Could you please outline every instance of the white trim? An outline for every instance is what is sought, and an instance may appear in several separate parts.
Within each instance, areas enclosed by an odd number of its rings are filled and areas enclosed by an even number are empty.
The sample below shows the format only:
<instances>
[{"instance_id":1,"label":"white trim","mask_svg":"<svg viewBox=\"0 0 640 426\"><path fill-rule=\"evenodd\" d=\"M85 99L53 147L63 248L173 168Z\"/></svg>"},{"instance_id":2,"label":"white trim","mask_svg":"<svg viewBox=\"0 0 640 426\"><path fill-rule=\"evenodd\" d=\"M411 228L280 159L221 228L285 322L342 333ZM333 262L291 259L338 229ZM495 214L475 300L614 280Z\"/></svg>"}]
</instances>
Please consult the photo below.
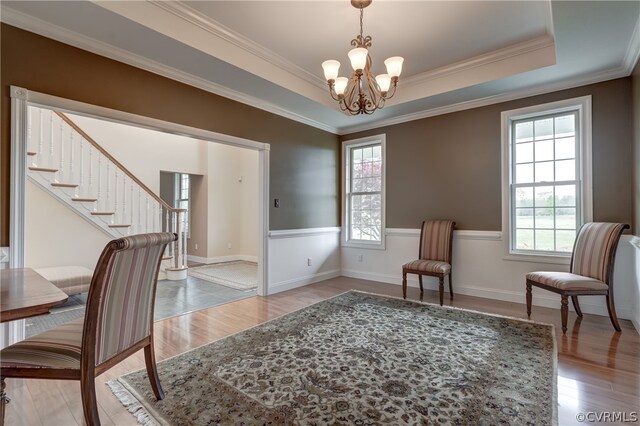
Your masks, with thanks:
<instances>
[{"instance_id":1,"label":"white trim","mask_svg":"<svg viewBox=\"0 0 640 426\"><path fill-rule=\"evenodd\" d=\"M323 227L321 228L309 228L301 229L281 230L277 230L269 231L268 235L270 239L292 238L297 237L303 237L313 235L332 234L341 233L341 227Z\"/></svg>"},{"instance_id":2,"label":"white trim","mask_svg":"<svg viewBox=\"0 0 640 426\"><path fill-rule=\"evenodd\" d=\"M3 269L3 264L8 264L9 260L9 247L0 247L0 269Z\"/></svg>"},{"instance_id":3,"label":"white trim","mask_svg":"<svg viewBox=\"0 0 640 426\"><path fill-rule=\"evenodd\" d=\"M187 256L188 261L200 263L205 264L211 264L228 262L239 261L244 261L258 263L258 257L256 256L246 255L240 254L238 255L234 255L211 257L203 257L192 255Z\"/></svg>"},{"instance_id":4,"label":"white trim","mask_svg":"<svg viewBox=\"0 0 640 426\"><path fill-rule=\"evenodd\" d=\"M524 304L526 300L526 296L525 291L513 291L489 289L480 287L469 286L454 282L454 294L461 294L484 298L490 300L496 300ZM402 274L394 275L364 272L352 270L342 270L342 276L352 278L362 279L377 282L397 285L399 293L402 281ZM535 319L536 313L535 307L544 307L558 309L560 304L560 299L547 292L542 292L534 290L533 297L533 302L532 319ZM605 305L588 303L588 298L584 297L579 301L583 311L597 314L603 316L608 316L607 310ZM632 318L633 311L627 308L615 307L619 317L626 318ZM412 275L408 275L407 280L408 287L417 288L419 287L417 276ZM438 284L427 279L423 284L425 290L429 290L438 291ZM448 290L445 284L445 300L448 300ZM573 311L573 306L569 308Z\"/></svg>"},{"instance_id":5,"label":"white trim","mask_svg":"<svg viewBox=\"0 0 640 426\"><path fill-rule=\"evenodd\" d=\"M341 246L359 248L363 248L384 250L386 245L386 165L387 161L386 156L386 134L381 134L369 136L361 138L346 140L341 143L341 155L342 159L341 164L341 179L342 225ZM375 242L359 241L350 240L348 231L349 221L349 213L347 210L347 202L346 195L349 176L347 160L349 158L348 153L348 148L380 142L381 148L382 162L382 166L381 211L381 242Z\"/></svg>"},{"instance_id":6,"label":"white trim","mask_svg":"<svg viewBox=\"0 0 640 426\"><path fill-rule=\"evenodd\" d=\"M579 149L580 173L579 180L581 189L579 195L581 218L582 223L591 222L593 218L592 151L592 132L591 95L568 99L501 112L501 170L502 192L502 228L505 251L505 260L528 261L535 261L543 263L569 264L568 256L555 254L549 255L534 253L513 252L511 246L511 171L511 124L513 120L534 117L541 114L547 114L565 111L578 111L580 130L579 128L580 142Z\"/></svg>"},{"instance_id":7,"label":"white trim","mask_svg":"<svg viewBox=\"0 0 640 426\"><path fill-rule=\"evenodd\" d=\"M219 38L224 40L254 56L266 61L273 65L314 85L324 91L326 88L326 83L323 79L316 75L311 73L283 57L226 26L210 17L191 7L183 3L177 2L151 1L152 4L193 25L198 27Z\"/></svg>"},{"instance_id":8,"label":"white trim","mask_svg":"<svg viewBox=\"0 0 640 426\"><path fill-rule=\"evenodd\" d=\"M629 74L631 74L636 64L640 58L640 16L639 16L635 26L634 31L629 42L625 56L623 62L623 68L629 70Z\"/></svg>"},{"instance_id":9,"label":"white trim","mask_svg":"<svg viewBox=\"0 0 640 426\"><path fill-rule=\"evenodd\" d=\"M11 145L10 178L9 258L9 268L20 268L24 266L25 252L25 215L27 155L26 156L27 146L28 106L30 93L26 90L12 85L10 89L11 101Z\"/></svg>"},{"instance_id":10,"label":"white trim","mask_svg":"<svg viewBox=\"0 0 640 426\"><path fill-rule=\"evenodd\" d=\"M502 233L498 231L462 230L454 230L454 234L453 237L457 239L474 240L502 240ZM421 230L420 229L398 228L386 228L386 236L407 237L412 237L419 238Z\"/></svg>"},{"instance_id":11,"label":"white trim","mask_svg":"<svg viewBox=\"0 0 640 426\"><path fill-rule=\"evenodd\" d=\"M345 135L394 125L417 120L476 108L559 91L629 76L634 68L619 67L593 74L572 78L559 82L544 84L535 87L511 91L507 93L489 96L439 107L429 108L421 111L380 120L372 123L338 128L338 135Z\"/></svg>"},{"instance_id":12,"label":"white trim","mask_svg":"<svg viewBox=\"0 0 640 426\"><path fill-rule=\"evenodd\" d=\"M339 131L336 127L308 118L259 98L243 93L139 55L50 23L15 10L3 4L2 11L2 21L8 24L96 54L121 62L197 88L292 120L335 134Z\"/></svg>"},{"instance_id":13,"label":"white trim","mask_svg":"<svg viewBox=\"0 0 640 426\"><path fill-rule=\"evenodd\" d=\"M269 287L269 295L271 295L303 286L341 276L341 270L337 269L335 270L327 271L305 276L276 283L272 283Z\"/></svg>"},{"instance_id":14,"label":"white trim","mask_svg":"<svg viewBox=\"0 0 640 426\"><path fill-rule=\"evenodd\" d=\"M258 233L261 237L262 242L258 247L258 266L259 270L258 283L258 295L268 294L268 231L269 209L268 201L269 187L269 144L222 134L192 127L169 122L70 100L17 87L11 85L12 105L12 118L17 109L13 104L20 100L18 96L24 98L22 123L12 122L12 146L19 149L13 149L11 169L11 197L12 207L11 211L10 232L11 267L21 267L24 260L24 235L26 163L27 159L26 152L27 125L26 120L27 104L33 104L112 121L194 138L258 151ZM20 152L22 154L21 163L19 158ZM22 129L19 133L16 129Z\"/></svg>"}]
</instances>

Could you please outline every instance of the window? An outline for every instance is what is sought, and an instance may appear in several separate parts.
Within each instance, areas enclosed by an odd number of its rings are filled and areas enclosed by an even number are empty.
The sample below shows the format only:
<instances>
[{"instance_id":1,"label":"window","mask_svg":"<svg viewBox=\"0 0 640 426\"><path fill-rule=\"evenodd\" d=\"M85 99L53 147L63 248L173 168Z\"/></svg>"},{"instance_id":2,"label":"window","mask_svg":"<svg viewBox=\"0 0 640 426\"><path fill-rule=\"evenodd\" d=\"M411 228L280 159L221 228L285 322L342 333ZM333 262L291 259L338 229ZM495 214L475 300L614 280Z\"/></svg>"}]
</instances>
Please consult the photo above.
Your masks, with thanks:
<instances>
[{"instance_id":1,"label":"window","mask_svg":"<svg viewBox=\"0 0 640 426\"><path fill-rule=\"evenodd\" d=\"M184 215L184 231L188 238L190 238L190 178L189 174L183 173L175 173L175 202L174 204L175 208L187 209L187 211Z\"/></svg>"},{"instance_id":2,"label":"window","mask_svg":"<svg viewBox=\"0 0 640 426\"><path fill-rule=\"evenodd\" d=\"M344 162L344 190L345 197L343 201L344 211L344 244L349 245L357 245L375 248L384 248L385 216L385 165L384 161L385 151L385 135L371 137L345 142L343 154Z\"/></svg>"},{"instance_id":3,"label":"window","mask_svg":"<svg viewBox=\"0 0 640 426\"><path fill-rule=\"evenodd\" d=\"M503 144L506 148L504 176L509 178L503 190L506 200L505 213L507 224L502 230L508 230L508 254L567 256L571 254L577 230L585 221L590 221L592 214L591 201L590 96L503 113Z\"/></svg>"}]
</instances>

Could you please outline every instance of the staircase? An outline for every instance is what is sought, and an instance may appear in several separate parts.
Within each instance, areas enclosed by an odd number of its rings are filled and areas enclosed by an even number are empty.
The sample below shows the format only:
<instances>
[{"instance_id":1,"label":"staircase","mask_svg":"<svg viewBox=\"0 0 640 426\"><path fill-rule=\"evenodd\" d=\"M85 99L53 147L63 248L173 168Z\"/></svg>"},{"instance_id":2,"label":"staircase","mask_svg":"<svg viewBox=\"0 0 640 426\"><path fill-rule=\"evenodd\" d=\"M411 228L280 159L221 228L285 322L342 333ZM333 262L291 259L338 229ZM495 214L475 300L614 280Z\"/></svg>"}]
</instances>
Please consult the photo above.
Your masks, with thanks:
<instances>
[{"instance_id":1,"label":"staircase","mask_svg":"<svg viewBox=\"0 0 640 426\"><path fill-rule=\"evenodd\" d=\"M178 234L178 240L167 247L161 268L169 279L186 279L186 238L185 227L186 209L173 208L151 190L63 113L29 105L28 125L27 174L28 178L106 234L113 238L134 234L154 232L174 232Z\"/></svg>"}]
</instances>

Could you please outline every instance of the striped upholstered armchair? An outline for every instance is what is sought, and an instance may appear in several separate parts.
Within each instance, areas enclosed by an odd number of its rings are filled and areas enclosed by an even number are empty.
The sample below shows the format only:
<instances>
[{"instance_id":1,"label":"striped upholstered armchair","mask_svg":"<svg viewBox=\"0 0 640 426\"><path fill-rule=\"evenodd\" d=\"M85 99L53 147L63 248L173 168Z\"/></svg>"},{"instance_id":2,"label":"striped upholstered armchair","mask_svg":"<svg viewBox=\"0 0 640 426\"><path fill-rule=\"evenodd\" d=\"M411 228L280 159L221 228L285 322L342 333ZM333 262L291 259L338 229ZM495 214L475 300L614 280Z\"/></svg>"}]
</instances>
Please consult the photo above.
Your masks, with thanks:
<instances>
[{"instance_id":1,"label":"striped upholstered armchair","mask_svg":"<svg viewBox=\"0 0 640 426\"><path fill-rule=\"evenodd\" d=\"M177 239L177 235L172 233L156 233L135 235L114 240L107 244L98 261L90 286L84 320L73 321L10 346L0 351L0 370L3 390L5 378L26 378L72 380L80 380L83 407L86 425L100 425L97 405L94 378L139 350L144 348L146 367L155 396L161 400L164 396L157 373L154 351L153 326L155 293L161 258L167 244Z\"/></svg>"},{"instance_id":2,"label":"striped upholstered armchair","mask_svg":"<svg viewBox=\"0 0 640 426\"><path fill-rule=\"evenodd\" d=\"M561 295L561 309L562 331L566 335L568 314L568 297L571 297L577 316L582 317L582 312L579 305L578 296L591 295L602 295L606 297L608 312L612 323L616 331L622 331L616 315L613 292L613 274L615 255L620 237L624 230L629 228L628 224L591 222L585 224L580 228L574 244L569 272L552 272L540 271L528 273L526 277L526 291L527 315L531 317L532 293L532 286L537 287L557 293Z\"/></svg>"},{"instance_id":3,"label":"striped upholstered armchair","mask_svg":"<svg viewBox=\"0 0 640 426\"><path fill-rule=\"evenodd\" d=\"M438 277L439 281L439 289L440 305L443 305L444 283L444 277L449 275L449 284L450 298L453 299L451 267L452 259L452 245L453 231L455 227L455 222L447 220L433 220L422 222L418 259L407 263L402 266L402 274L403 298L406 299L407 285L407 273L418 274L420 289L420 297L422 300L423 290L423 283L422 279L423 275Z\"/></svg>"}]
</instances>

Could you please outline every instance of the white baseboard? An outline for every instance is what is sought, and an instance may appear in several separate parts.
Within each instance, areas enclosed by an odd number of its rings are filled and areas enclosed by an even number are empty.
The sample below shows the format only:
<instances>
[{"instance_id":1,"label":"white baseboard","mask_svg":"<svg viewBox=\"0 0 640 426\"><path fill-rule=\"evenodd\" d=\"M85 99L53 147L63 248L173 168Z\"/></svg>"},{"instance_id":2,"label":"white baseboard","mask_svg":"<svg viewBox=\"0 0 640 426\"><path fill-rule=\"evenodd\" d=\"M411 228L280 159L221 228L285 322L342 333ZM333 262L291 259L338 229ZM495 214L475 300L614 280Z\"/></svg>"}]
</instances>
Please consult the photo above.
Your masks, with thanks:
<instances>
[{"instance_id":1,"label":"white baseboard","mask_svg":"<svg viewBox=\"0 0 640 426\"><path fill-rule=\"evenodd\" d=\"M240 254L238 255L233 255L213 257L203 257L191 255L187 255L188 261L206 264L210 264L227 262L236 261L247 261L257 263L257 256L244 255Z\"/></svg>"},{"instance_id":2,"label":"white baseboard","mask_svg":"<svg viewBox=\"0 0 640 426\"><path fill-rule=\"evenodd\" d=\"M491 289L476 287L453 282L454 294L461 294L495 300L524 304L526 303L526 298L523 281L523 291L511 291ZM342 270L342 276L398 285L401 288L402 276L371 273L351 270ZM593 314L604 316L608 316L608 312L604 300L604 296L585 296L580 298L580 305L583 312ZM542 290L537 291L534 287L532 305L536 306L559 309L560 305L560 298ZM429 277L425 277L423 284L425 290L438 290L438 284L436 280ZM629 309L622 307L616 307L618 317L633 318L634 313ZM414 288L419 288L417 276L412 274L407 276L407 286ZM602 305L585 302L591 298L596 299L601 299ZM445 292L448 292L448 277L445 280ZM637 330L640 330L637 325L638 320L632 320ZM550 295L540 295L541 291ZM573 311L573 307L570 303L570 310Z\"/></svg>"},{"instance_id":3,"label":"white baseboard","mask_svg":"<svg viewBox=\"0 0 640 426\"><path fill-rule=\"evenodd\" d=\"M341 276L341 271L337 269L335 270L327 271L284 281L278 283L274 283L269 286L269 295L271 295L288 290L300 287L337 277Z\"/></svg>"}]
</instances>

